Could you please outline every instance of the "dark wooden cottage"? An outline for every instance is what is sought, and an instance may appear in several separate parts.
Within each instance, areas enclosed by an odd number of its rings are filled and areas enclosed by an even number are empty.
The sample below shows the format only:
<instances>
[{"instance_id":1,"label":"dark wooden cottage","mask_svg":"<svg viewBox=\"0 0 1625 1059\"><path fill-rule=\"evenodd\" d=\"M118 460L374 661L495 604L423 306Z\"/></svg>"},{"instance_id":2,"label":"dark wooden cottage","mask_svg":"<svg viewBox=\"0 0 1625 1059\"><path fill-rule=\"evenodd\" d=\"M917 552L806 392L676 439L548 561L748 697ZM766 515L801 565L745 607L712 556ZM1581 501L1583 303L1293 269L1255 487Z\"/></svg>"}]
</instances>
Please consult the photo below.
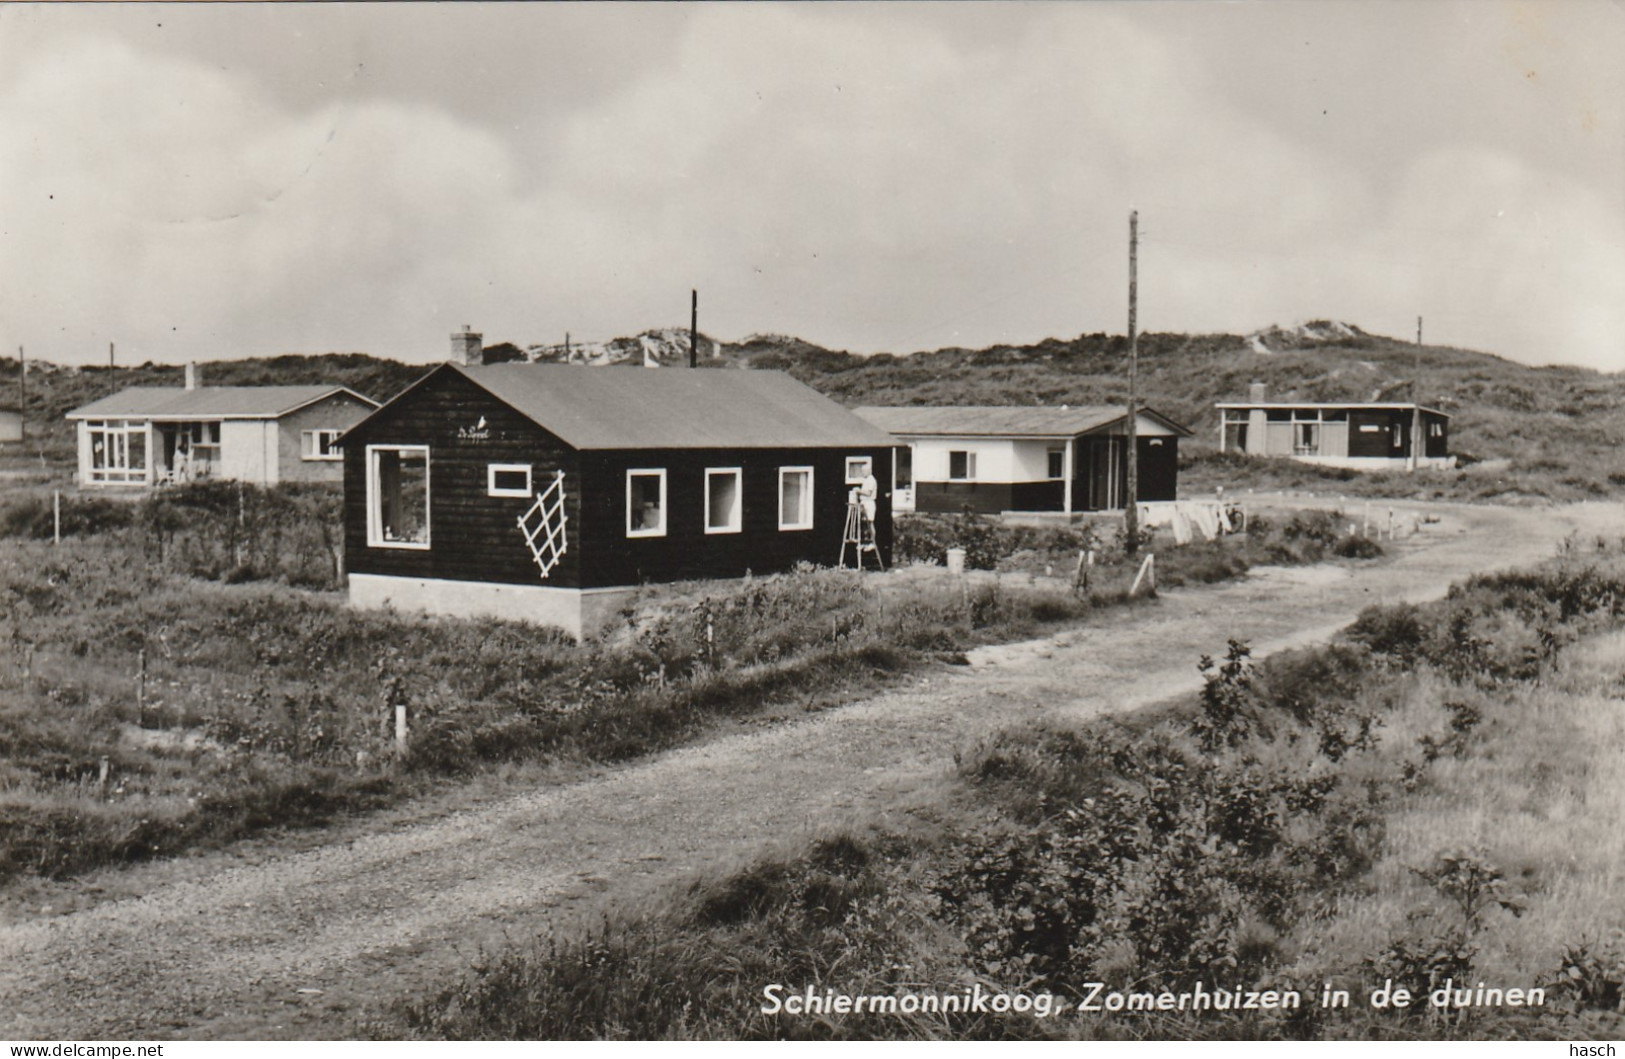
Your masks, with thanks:
<instances>
[{"instance_id":1,"label":"dark wooden cottage","mask_svg":"<svg viewBox=\"0 0 1625 1059\"><path fill-rule=\"evenodd\" d=\"M857 408L854 413L890 433L905 446L898 451L896 510L958 513L968 507L979 512L1080 512L1121 510L1127 489L1127 413L1124 407L939 406L935 407L878 406ZM1137 491L1139 501L1173 500L1177 495L1177 440L1191 435L1187 428L1151 409L1141 407L1137 420Z\"/></svg>"},{"instance_id":2,"label":"dark wooden cottage","mask_svg":"<svg viewBox=\"0 0 1625 1059\"><path fill-rule=\"evenodd\" d=\"M882 557L890 562L892 438L786 374L771 371L611 368L517 363L492 365L448 364L435 369L345 435L345 538L351 602L452 614L512 617L560 626L580 638L619 612L632 588L640 584L785 571L802 561L835 566L840 556L850 492L873 470L881 490L874 530Z\"/></svg>"}]
</instances>

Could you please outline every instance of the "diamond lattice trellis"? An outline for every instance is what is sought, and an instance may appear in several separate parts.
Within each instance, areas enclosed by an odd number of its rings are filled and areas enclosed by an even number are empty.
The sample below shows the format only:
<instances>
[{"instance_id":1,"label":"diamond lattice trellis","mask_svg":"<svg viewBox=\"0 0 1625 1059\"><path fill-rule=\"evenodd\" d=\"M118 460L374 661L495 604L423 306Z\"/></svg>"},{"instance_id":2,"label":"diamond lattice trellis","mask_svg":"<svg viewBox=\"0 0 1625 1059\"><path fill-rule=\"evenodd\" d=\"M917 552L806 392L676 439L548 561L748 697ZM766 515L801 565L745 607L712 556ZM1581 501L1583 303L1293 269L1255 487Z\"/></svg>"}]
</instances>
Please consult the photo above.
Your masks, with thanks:
<instances>
[{"instance_id":1,"label":"diamond lattice trellis","mask_svg":"<svg viewBox=\"0 0 1625 1059\"><path fill-rule=\"evenodd\" d=\"M562 558L567 549L565 530L567 519L564 509L564 473L561 469L547 489L538 495L534 504L518 520L518 525L539 568L541 578L545 579Z\"/></svg>"}]
</instances>

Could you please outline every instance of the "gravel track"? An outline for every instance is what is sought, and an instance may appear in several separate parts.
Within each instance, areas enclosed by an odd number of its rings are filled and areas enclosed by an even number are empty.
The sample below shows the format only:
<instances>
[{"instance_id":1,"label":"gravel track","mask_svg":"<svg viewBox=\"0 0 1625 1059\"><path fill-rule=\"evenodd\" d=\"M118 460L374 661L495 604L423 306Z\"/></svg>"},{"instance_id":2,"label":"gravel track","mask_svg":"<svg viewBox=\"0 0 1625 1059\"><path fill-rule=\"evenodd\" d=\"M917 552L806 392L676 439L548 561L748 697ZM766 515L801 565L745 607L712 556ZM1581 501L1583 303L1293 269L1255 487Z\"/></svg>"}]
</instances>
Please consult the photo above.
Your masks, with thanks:
<instances>
[{"instance_id":1,"label":"gravel track","mask_svg":"<svg viewBox=\"0 0 1625 1059\"><path fill-rule=\"evenodd\" d=\"M846 707L714 739L586 780L522 793L479 808L400 826L384 817L352 839L243 864L229 853L209 854L180 877L157 864L122 871L119 890L134 893L80 911L0 926L0 1037L12 1039L319 1038L354 1034L355 1019L398 995L438 990L484 947L572 925L699 869L742 862L765 847L798 840L833 823L878 821L926 807L945 782L953 752L1014 721L1131 710L1196 688L1198 654L1222 654L1227 638L1248 639L1257 654L1324 639L1370 602L1431 599L1464 575L1545 558L1571 530L1617 533L1625 518L1619 506L1594 504L1543 510L1429 505L1442 520L1397 545L1392 562L1269 572L1224 585L1167 592L1159 603L1113 612L1043 641L978 649L967 667L934 672L909 686Z\"/></svg>"}]
</instances>

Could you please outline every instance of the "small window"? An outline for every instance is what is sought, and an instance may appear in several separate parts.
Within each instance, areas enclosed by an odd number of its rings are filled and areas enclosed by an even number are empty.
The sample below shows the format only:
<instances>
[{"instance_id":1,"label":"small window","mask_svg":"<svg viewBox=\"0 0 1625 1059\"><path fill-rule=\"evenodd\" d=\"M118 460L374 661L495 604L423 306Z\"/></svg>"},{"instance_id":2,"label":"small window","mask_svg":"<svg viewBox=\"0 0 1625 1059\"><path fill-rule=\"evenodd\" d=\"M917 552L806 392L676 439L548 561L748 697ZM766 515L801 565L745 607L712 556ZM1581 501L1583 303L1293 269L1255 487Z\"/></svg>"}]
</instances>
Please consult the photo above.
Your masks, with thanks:
<instances>
[{"instance_id":1,"label":"small window","mask_svg":"<svg viewBox=\"0 0 1625 1059\"><path fill-rule=\"evenodd\" d=\"M1052 479L1060 479L1064 478L1065 454L1064 449L1050 449L1047 453L1047 478Z\"/></svg>"},{"instance_id":2,"label":"small window","mask_svg":"<svg viewBox=\"0 0 1625 1059\"><path fill-rule=\"evenodd\" d=\"M1329 422L1346 422L1348 419L1348 413L1347 409L1335 410L1326 410L1323 414L1324 421Z\"/></svg>"},{"instance_id":3,"label":"small window","mask_svg":"<svg viewBox=\"0 0 1625 1059\"><path fill-rule=\"evenodd\" d=\"M811 529L813 524L813 495L812 491L813 471L811 467L786 467L780 469L779 529L784 530L794 530Z\"/></svg>"},{"instance_id":4,"label":"small window","mask_svg":"<svg viewBox=\"0 0 1625 1059\"><path fill-rule=\"evenodd\" d=\"M872 472L872 462L869 456L861 456L859 457L848 457L845 462L845 483L849 485L861 484Z\"/></svg>"},{"instance_id":5,"label":"small window","mask_svg":"<svg viewBox=\"0 0 1625 1059\"><path fill-rule=\"evenodd\" d=\"M1429 436L1439 438L1444 436L1444 427L1443 423L1437 422L1433 422L1429 424Z\"/></svg>"},{"instance_id":6,"label":"small window","mask_svg":"<svg viewBox=\"0 0 1625 1059\"><path fill-rule=\"evenodd\" d=\"M429 451L428 446L367 446L368 546L415 549L430 548Z\"/></svg>"},{"instance_id":7,"label":"small window","mask_svg":"<svg viewBox=\"0 0 1625 1059\"><path fill-rule=\"evenodd\" d=\"M706 534L741 532L741 490L740 486L741 470L737 468L708 469L705 477L706 527Z\"/></svg>"},{"instance_id":8,"label":"small window","mask_svg":"<svg viewBox=\"0 0 1625 1059\"><path fill-rule=\"evenodd\" d=\"M976 476L976 453L964 451L949 451L949 480L973 480Z\"/></svg>"},{"instance_id":9,"label":"small window","mask_svg":"<svg viewBox=\"0 0 1625 1059\"><path fill-rule=\"evenodd\" d=\"M313 429L302 431L301 459L308 461L336 461L342 459L342 449L335 444L342 431L337 429ZM194 434L194 441L200 446L204 443Z\"/></svg>"},{"instance_id":10,"label":"small window","mask_svg":"<svg viewBox=\"0 0 1625 1059\"><path fill-rule=\"evenodd\" d=\"M665 536L666 532L666 471L662 469L628 470L627 475L627 537Z\"/></svg>"},{"instance_id":11,"label":"small window","mask_svg":"<svg viewBox=\"0 0 1625 1059\"><path fill-rule=\"evenodd\" d=\"M530 498L532 491L532 466L528 464L489 464L488 469L488 495L492 497L519 497Z\"/></svg>"},{"instance_id":12,"label":"small window","mask_svg":"<svg viewBox=\"0 0 1625 1059\"><path fill-rule=\"evenodd\" d=\"M1289 422L1292 418L1292 411L1289 409L1266 409L1266 420L1270 422Z\"/></svg>"}]
</instances>

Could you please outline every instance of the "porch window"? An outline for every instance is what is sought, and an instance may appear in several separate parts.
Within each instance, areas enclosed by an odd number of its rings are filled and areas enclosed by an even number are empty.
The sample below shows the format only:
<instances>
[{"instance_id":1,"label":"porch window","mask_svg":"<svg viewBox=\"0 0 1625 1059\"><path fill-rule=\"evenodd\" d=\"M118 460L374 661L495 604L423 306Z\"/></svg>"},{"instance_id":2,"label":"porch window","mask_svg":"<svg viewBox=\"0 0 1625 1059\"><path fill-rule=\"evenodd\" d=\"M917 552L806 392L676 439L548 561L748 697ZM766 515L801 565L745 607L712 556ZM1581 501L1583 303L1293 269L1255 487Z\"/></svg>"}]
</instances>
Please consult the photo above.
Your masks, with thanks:
<instances>
[{"instance_id":1,"label":"porch window","mask_svg":"<svg viewBox=\"0 0 1625 1059\"><path fill-rule=\"evenodd\" d=\"M628 538L664 536L666 532L666 469L637 469L627 471L627 534Z\"/></svg>"},{"instance_id":2,"label":"porch window","mask_svg":"<svg viewBox=\"0 0 1625 1059\"><path fill-rule=\"evenodd\" d=\"M1064 449L1049 449L1047 453L1047 477L1052 480L1064 478L1065 454Z\"/></svg>"},{"instance_id":3,"label":"porch window","mask_svg":"<svg viewBox=\"0 0 1625 1059\"><path fill-rule=\"evenodd\" d=\"M428 446L367 446L368 546L425 550L430 547L430 483Z\"/></svg>"},{"instance_id":4,"label":"porch window","mask_svg":"<svg viewBox=\"0 0 1625 1059\"><path fill-rule=\"evenodd\" d=\"M1320 454L1320 423L1300 422L1294 425L1294 455L1305 455L1314 456Z\"/></svg>"},{"instance_id":5,"label":"porch window","mask_svg":"<svg viewBox=\"0 0 1625 1059\"><path fill-rule=\"evenodd\" d=\"M784 530L798 530L811 529L813 524L813 508L812 501L813 469L809 467L785 467L780 469L779 529Z\"/></svg>"},{"instance_id":6,"label":"porch window","mask_svg":"<svg viewBox=\"0 0 1625 1059\"><path fill-rule=\"evenodd\" d=\"M301 459L307 461L337 461L342 459L342 450L335 444L342 431L338 429L312 429L302 431Z\"/></svg>"},{"instance_id":7,"label":"porch window","mask_svg":"<svg viewBox=\"0 0 1625 1059\"><path fill-rule=\"evenodd\" d=\"M741 468L708 468L705 473L706 534L741 532Z\"/></svg>"},{"instance_id":8,"label":"porch window","mask_svg":"<svg viewBox=\"0 0 1625 1059\"><path fill-rule=\"evenodd\" d=\"M147 424L143 421L123 420L89 421L87 427L90 444L90 481L106 483L145 483L148 476Z\"/></svg>"},{"instance_id":9,"label":"porch window","mask_svg":"<svg viewBox=\"0 0 1625 1059\"><path fill-rule=\"evenodd\" d=\"M532 493L532 464L489 464L488 469L488 497L503 497L529 498Z\"/></svg>"},{"instance_id":10,"label":"porch window","mask_svg":"<svg viewBox=\"0 0 1625 1059\"><path fill-rule=\"evenodd\" d=\"M974 480L976 476L976 453L967 451L949 451L949 480Z\"/></svg>"},{"instance_id":11,"label":"porch window","mask_svg":"<svg viewBox=\"0 0 1625 1059\"><path fill-rule=\"evenodd\" d=\"M859 485L871 472L872 463L870 458L866 456L848 457L845 461L845 483L849 485Z\"/></svg>"}]
</instances>

